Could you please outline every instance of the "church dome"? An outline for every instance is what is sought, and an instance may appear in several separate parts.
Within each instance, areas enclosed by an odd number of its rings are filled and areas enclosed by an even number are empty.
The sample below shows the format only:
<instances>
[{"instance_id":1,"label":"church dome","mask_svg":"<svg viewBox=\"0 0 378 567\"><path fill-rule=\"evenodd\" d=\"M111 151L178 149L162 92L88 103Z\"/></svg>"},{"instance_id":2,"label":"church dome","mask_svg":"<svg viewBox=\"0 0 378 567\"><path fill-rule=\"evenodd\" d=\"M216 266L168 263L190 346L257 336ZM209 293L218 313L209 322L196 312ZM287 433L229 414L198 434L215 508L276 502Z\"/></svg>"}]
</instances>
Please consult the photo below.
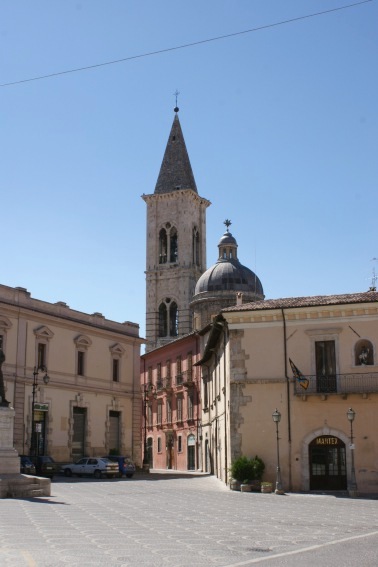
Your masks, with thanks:
<instances>
[{"instance_id":1,"label":"church dome","mask_svg":"<svg viewBox=\"0 0 378 567\"><path fill-rule=\"evenodd\" d=\"M219 259L216 264L207 270L199 279L195 288L195 295L205 292L211 292L231 290L237 292L239 291L256 294L259 296L263 296L263 290L262 285L259 279L253 271L243 265L236 259L225 260ZM258 297L258 299L262 299L263 297Z\"/></svg>"},{"instance_id":2,"label":"church dome","mask_svg":"<svg viewBox=\"0 0 378 567\"><path fill-rule=\"evenodd\" d=\"M237 255L238 246L236 240L230 232L228 228L231 223L225 220L227 230L220 239L218 244L219 254L217 262L202 274L196 284L194 294L190 305L193 312L195 325L197 329L205 327L212 319L218 313L223 309L237 304L238 301L245 302L251 302L264 299L264 294L262 284L255 273L240 262Z\"/></svg>"},{"instance_id":3,"label":"church dome","mask_svg":"<svg viewBox=\"0 0 378 567\"><path fill-rule=\"evenodd\" d=\"M237 257L237 244L236 240L228 229L223 235L218 243L219 253L218 262L202 274L197 282L194 295L195 297L199 294L206 292L211 292L230 291L247 293L246 300L264 299L262 284L256 274L251 270L241 264ZM251 294L257 297L250 297Z\"/></svg>"}]
</instances>

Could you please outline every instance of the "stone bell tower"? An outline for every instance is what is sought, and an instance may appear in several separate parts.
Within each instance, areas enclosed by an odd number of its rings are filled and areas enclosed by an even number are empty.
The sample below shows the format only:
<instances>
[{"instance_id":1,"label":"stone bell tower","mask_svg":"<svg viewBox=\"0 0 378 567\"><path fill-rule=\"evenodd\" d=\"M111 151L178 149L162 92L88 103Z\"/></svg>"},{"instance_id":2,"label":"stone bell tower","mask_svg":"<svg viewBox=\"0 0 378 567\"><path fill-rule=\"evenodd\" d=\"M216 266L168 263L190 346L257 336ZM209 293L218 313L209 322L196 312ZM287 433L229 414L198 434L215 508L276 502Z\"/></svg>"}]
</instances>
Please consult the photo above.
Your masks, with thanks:
<instances>
[{"instance_id":1,"label":"stone bell tower","mask_svg":"<svg viewBox=\"0 0 378 567\"><path fill-rule=\"evenodd\" d=\"M192 331L193 326L190 305L197 281L206 268L206 209L211 203L204 198L199 196L184 139L178 115L179 110L176 105L174 118L154 193L142 196L147 206L146 295L146 327L147 351L167 343Z\"/></svg>"}]
</instances>

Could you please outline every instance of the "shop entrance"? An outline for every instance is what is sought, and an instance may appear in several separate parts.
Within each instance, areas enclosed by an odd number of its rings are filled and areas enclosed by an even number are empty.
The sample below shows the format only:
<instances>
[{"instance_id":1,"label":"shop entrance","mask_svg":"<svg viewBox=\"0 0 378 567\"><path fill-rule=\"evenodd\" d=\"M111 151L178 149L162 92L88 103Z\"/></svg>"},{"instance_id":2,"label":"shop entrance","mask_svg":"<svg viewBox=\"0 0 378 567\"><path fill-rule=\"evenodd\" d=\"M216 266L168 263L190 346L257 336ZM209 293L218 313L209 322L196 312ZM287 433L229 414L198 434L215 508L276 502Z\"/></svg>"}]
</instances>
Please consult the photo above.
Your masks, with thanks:
<instances>
[{"instance_id":1,"label":"shop entrance","mask_svg":"<svg viewBox=\"0 0 378 567\"><path fill-rule=\"evenodd\" d=\"M347 489L345 445L339 438L332 436L319 436L313 440L309 446L310 484L310 490L323 490L334 491Z\"/></svg>"}]
</instances>

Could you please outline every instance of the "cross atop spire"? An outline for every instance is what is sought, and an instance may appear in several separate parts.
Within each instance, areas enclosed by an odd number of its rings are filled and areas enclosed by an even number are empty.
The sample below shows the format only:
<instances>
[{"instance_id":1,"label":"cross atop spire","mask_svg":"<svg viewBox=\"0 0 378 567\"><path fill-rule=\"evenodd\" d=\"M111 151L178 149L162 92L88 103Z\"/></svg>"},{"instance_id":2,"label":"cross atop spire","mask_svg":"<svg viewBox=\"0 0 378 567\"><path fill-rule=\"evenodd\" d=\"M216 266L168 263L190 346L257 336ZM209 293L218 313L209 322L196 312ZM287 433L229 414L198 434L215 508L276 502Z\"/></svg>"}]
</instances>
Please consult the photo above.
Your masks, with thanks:
<instances>
[{"instance_id":1,"label":"cross atop spire","mask_svg":"<svg viewBox=\"0 0 378 567\"><path fill-rule=\"evenodd\" d=\"M178 95L181 93L177 90L179 89L176 89L175 93L173 93L175 97L175 105L174 112L177 114L179 110L178 103Z\"/></svg>"}]
</instances>

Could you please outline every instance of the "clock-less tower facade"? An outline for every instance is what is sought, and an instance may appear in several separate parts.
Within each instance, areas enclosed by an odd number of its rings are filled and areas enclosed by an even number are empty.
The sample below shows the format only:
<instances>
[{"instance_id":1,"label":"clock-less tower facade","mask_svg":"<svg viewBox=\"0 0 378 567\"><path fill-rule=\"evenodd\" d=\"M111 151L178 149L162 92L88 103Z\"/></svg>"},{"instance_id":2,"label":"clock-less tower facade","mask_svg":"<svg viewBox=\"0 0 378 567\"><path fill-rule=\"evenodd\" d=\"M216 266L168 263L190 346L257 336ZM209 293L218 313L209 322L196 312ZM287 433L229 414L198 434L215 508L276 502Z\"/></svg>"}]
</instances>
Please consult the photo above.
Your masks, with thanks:
<instances>
[{"instance_id":1,"label":"clock-less tower facade","mask_svg":"<svg viewBox=\"0 0 378 567\"><path fill-rule=\"evenodd\" d=\"M206 210L210 203L207 199L199 196L191 166L176 107L174 118L154 193L141 196L147 205L146 272L146 327L147 351L167 343L192 331L193 325L190 304L197 281L206 268Z\"/></svg>"}]
</instances>

